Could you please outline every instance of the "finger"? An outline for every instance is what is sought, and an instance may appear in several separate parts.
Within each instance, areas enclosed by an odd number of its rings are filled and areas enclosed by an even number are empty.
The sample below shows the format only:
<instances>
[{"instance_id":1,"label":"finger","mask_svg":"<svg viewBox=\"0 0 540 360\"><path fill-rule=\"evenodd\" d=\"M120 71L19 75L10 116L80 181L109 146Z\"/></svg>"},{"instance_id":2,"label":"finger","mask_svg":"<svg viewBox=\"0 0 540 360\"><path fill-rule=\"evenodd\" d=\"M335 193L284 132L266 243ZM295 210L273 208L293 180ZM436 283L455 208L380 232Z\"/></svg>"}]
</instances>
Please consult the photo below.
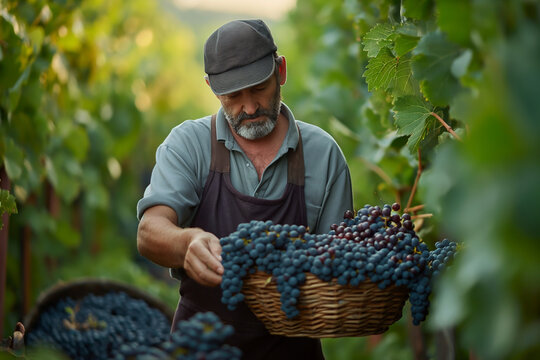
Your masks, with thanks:
<instances>
[{"instance_id":1,"label":"finger","mask_svg":"<svg viewBox=\"0 0 540 360\"><path fill-rule=\"evenodd\" d=\"M217 274L222 274L224 270L220 260L221 257L218 253L217 257L213 252L208 251L207 253L200 258L206 265L207 267Z\"/></svg>"},{"instance_id":2,"label":"finger","mask_svg":"<svg viewBox=\"0 0 540 360\"><path fill-rule=\"evenodd\" d=\"M222 250L221 246L219 242L220 241L212 241L209 243L209 247L212 254L220 261L222 260L221 254Z\"/></svg>"},{"instance_id":3,"label":"finger","mask_svg":"<svg viewBox=\"0 0 540 360\"><path fill-rule=\"evenodd\" d=\"M194 280L203 285L212 286L218 285L221 281L221 276L205 265L199 258L195 257L186 258L185 269L189 276Z\"/></svg>"},{"instance_id":4,"label":"finger","mask_svg":"<svg viewBox=\"0 0 540 360\"><path fill-rule=\"evenodd\" d=\"M221 264L210 251L209 243L210 239L206 236L202 236L191 243L186 254L186 258L185 260L193 273L193 277L200 282L210 282L214 285L222 280L220 275L223 273L223 268ZM218 239L214 237L216 241Z\"/></svg>"},{"instance_id":5,"label":"finger","mask_svg":"<svg viewBox=\"0 0 540 360\"><path fill-rule=\"evenodd\" d=\"M209 244L209 249L213 256L218 260L219 264L220 265L216 268L216 272L222 274L224 270L222 265L221 263L222 259L221 255L222 249L220 244L219 239L215 238L214 239L210 239Z\"/></svg>"},{"instance_id":6,"label":"finger","mask_svg":"<svg viewBox=\"0 0 540 360\"><path fill-rule=\"evenodd\" d=\"M218 274L222 274L224 270L221 261L221 247L218 238L213 235L209 233L207 233L197 241L192 242L189 249L198 258L209 268Z\"/></svg>"}]
</instances>

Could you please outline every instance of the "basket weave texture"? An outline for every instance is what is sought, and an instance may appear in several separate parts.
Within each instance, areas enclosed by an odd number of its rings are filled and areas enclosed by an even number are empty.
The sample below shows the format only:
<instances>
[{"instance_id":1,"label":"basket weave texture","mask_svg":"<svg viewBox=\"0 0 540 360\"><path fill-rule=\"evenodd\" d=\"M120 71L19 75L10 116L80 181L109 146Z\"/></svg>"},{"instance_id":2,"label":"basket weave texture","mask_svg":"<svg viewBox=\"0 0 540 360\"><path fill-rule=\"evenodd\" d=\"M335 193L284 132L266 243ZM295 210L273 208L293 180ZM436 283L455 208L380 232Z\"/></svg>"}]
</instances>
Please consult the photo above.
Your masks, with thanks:
<instances>
[{"instance_id":1,"label":"basket weave texture","mask_svg":"<svg viewBox=\"0 0 540 360\"><path fill-rule=\"evenodd\" d=\"M245 300L251 311L260 319L271 334L293 337L300 336L304 337L319 338L353 337L380 334L388 330L389 326L401 318L404 304L408 297L407 287L390 286L382 290L375 284L369 281L365 281L356 287L339 285L335 280L328 282L321 280L311 273L306 273L306 282L299 288L301 292L297 305L299 315L289 320L281 309L280 294L277 290L275 281L271 280L271 275L260 271L245 277L243 288Z\"/></svg>"}]
</instances>

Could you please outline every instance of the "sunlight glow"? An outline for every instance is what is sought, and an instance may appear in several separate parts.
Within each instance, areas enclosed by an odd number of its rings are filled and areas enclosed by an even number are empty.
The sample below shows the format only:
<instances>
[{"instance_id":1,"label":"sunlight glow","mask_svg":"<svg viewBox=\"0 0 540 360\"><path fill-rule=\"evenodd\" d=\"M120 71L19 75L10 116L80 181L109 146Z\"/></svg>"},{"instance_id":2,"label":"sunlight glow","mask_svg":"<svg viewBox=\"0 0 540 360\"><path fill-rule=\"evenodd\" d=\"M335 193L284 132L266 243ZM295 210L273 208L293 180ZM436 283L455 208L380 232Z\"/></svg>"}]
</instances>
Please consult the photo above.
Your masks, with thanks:
<instances>
[{"instance_id":1,"label":"sunlight glow","mask_svg":"<svg viewBox=\"0 0 540 360\"><path fill-rule=\"evenodd\" d=\"M207 10L218 12L243 14L256 17L278 20L284 16L289 10L296 6L296 0L230 0L226 1L220 0L171 0L175 5L180 8Z\"/></svg>"}]
</instances>

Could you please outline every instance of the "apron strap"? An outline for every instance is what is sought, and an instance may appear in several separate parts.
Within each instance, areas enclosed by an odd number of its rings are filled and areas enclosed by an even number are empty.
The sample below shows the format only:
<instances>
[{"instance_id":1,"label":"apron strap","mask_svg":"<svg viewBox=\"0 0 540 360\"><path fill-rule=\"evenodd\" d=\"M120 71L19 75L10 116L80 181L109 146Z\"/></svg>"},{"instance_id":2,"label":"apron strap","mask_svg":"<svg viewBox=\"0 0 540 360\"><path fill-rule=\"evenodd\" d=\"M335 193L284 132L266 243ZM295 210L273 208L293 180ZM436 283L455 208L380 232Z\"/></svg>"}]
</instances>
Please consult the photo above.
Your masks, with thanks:
<instances>
[{"instance_id":1,"label":"apron strap","mask_svg":"<svg viewBox=\"0 0 540 360\"><path fill-rule=\"evenodd\" d=\"M297 126L299 136L299 140L296 149L289 149L288 156L288 183L301 186L304 186L305 174L304 162L303 151L302 138L299 127Z\"/></svg>"},{"instance_id":2,"label":"apron strap","mask_svg":"<svg viewBox=\"0 0 540 360\"><path fill-rule=\"evenodd\" d=\"M230 173L230 163L229 152L224 143L217 140L216 131L216 114L213 114L211 121L211 161L210 170L222 173Z\"/></svg>"}]
</instances>

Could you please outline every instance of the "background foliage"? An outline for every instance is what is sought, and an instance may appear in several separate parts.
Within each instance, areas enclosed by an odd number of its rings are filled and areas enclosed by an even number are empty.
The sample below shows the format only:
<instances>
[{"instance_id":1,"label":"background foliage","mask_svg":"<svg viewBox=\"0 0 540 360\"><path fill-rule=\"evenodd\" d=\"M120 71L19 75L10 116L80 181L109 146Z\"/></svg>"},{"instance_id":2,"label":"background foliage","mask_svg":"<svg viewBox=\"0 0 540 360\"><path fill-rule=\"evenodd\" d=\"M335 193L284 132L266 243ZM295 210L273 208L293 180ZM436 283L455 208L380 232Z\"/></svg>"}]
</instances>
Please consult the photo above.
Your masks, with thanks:
<instances>
[{"instance_id":1,"label":"background foliage","mask_svg":"<svg viewBox=\"0 0 540 360\"><path fill-rule=\"evenodd\" d=\"M432 312L420 329L410 330L408 312L378 341L369 338L324 340L324 349L328 359L406 359L416 356L409 336L423 337L426 357L436 357L441 350L437 335L443 331L455 334L455 358L468 358L470 353L482 359L529 359L540 353L540 270L538 266L540 243L536 229L540 199L540 110L535 106L540 94L540 5L535 0L400 0L340 1L300 0L285 22L271 24L279 47L288 60L288 81L282 92L297 118L319 125L331 133L341 145L352 172L355 206L399 202L414 209L416 228L429 245L444 237L464 243L460 256L434 289ZM0 192L0 212L19 212L10 217L8 265L4 327L8 332L19 318L21 303L21 263L24 234L31 233L31 299L57 280L85 276L104 276L124 280L149 291L174 306L177 299L176 285L167 284L162 272L138 257L135 247L135 205L147 182L155 148L174 125L187 118L195 118L215 111L216 102L202 81L201 45L211 29L224 20L219 16L190 17L173 10L169 2L85 0L27 1L3 0L0 7L0 160L11 182L9 191Z\"/></svg>"},{"instance_id":2,"label":"background foliage","mask_svg":"<svg viewBox=\"0 0 540 360\"><path fill-rule=\"evenodd\" d=\"M177 302L176 292L154 280L140 264L135 247L137 221L134 212L136 202L141 195L152 165L155 149L170 129L187 116L205 111L213 100L201 83L201 65L196 52L198 45L192 32L156 4L144 1L36 1L9 1L2 3L0 69L1 112L0 153L5 170L12 183L11 193L19 205L19 215L11 217L6 305L6 319L2 326L13 326L21 306L21 272L31 270L32 298L56 280L87 276L105 276L119 278L150 290L172 304ZM31 267L20 269L22 235L31 231Z\"/></svg>"},{"instance_id":3,"label":"background foliage","mask_svg":"<svg viewBox=\"0 0 540 360\"><path fill-rule=\"evenodd\" d=\"M297 27L296 31L301 77L289 95L296 105L297 116L320 124L329 129L344 149L353 173L356 207L367 203L388 203L396 199L407 200L417 172L419 153L423 170L412 205L426 204L422 212L434 215L415 222L427 243L446 237L465 244L461 256L434 291L432 312L423 331L427 338L443 328L455 330L457 341L456 357L468 357L467 349L484 359L531 358L539 354L540 316L537 304L540 272L538 268L539 238L534 229L538 214L540 163L535 155L540 153L539 111L535 104L540 95L540 44L537 40L540 29L540 7L536 1L394 1L300 1L291 18ZM448 133L435 115L445 120L464 141L459 141ZM431 347L427 355L435 356L437 350Z\"/></svg>"}]
</instances>

